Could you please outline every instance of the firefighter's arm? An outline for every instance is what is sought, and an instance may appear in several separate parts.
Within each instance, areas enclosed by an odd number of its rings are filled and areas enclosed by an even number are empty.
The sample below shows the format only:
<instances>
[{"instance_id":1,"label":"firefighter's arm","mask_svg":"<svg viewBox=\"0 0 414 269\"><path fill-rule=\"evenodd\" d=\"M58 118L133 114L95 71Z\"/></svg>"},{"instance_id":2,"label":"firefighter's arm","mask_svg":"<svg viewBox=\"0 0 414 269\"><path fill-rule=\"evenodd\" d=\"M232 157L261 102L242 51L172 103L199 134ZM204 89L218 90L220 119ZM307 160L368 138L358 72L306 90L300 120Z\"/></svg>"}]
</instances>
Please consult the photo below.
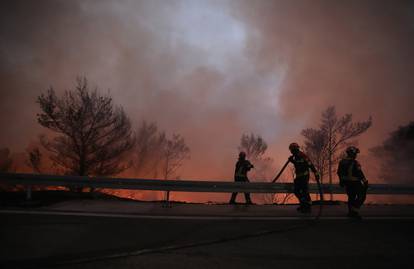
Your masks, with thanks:
<instances>
[{"instance_id":1,"label":"firefighter's arm","mask_svg":"<svg viewBox=\"0 0 414 269\"><path fill-rule=\"evenodd\" d=\"M311 162L309 158L306 158L306 160L308 164L308 166L314 174L316 182L317 181L321 180L320 179L320 175L319 173L312 162Z\"/></svg>"},{"instance_id":2,"label":"firefighter's arm","mask_svg":"<svg viewBox=\"0 0 414 269\"><path fill-rule=\"evenodd\" d=\"M246 161L245 165L244 163L246 169L248 170L246 171L249 171L253 168L255 167L249 162L251 161Z\"/></svg>"},{"instance_id":3,"label":"firefighter's arm","mask_svg":"<svg viewBox=\"0 0 414 269\"><path fill-rule=\"evenodd\" d=\"M368 181L365 176L363 172L362 171L361 169L361 177L362 181L364 184L365 185L368 187Z\"/></svg>"},{"instance_id":4,"label":"firefighter's arm","mask_svg":"<svg viewBox=\"0 0 414 269\"><path fill-rule=\"evenodd\" d=\"M362 184L364 188L368 189L369 188L369 184L368 180L364 177L362 178L361 179L361 184Z\"/></svg>"},{"instance_id":5,"label":"firefighter's arm","mask_svg":"<svg viewBox=\"0 0 414 269\"><path fill-rule=\"evenodd\" d=\"M254 165L253 164L249 162L249 169L254 168Z\"/></svg>"},{"instance_id":6,"label":"firefighter's arm","mask_svg":"<svg viewBox=\"0 0 414 269\"><path fill-rule=\"evenodd\" d=\"M364 187L368 187L368 181L365 176L362 170L360 163L356 161L356 168L358 176L361 179L362 183L366 186Z\"/></svg>"}]
</instances>

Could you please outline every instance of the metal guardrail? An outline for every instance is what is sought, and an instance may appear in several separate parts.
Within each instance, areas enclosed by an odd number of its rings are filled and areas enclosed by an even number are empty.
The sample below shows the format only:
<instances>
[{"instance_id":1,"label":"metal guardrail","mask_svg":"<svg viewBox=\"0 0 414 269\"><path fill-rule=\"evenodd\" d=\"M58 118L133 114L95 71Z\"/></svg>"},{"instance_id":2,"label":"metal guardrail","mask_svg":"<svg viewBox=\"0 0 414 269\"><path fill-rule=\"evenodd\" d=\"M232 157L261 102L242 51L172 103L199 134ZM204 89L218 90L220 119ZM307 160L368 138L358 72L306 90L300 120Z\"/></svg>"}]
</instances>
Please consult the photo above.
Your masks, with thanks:
<instances>
[{"instance_id":1,"label":"metal guardrail","mask_svg":"<svg viewBox=\"0 0 414 269\"><path fill-rule=\"evenodd\" d=\"M165 191L192 192L216 192L220 193L239 192L262 193L293 193L293 183L241 182L178 180L144 179L122 178L97 177L77 176L70 176L35 174L9 173L0 173L0 183L15 185L36 186L52 186L75 187L105 188L112 189L146 190ZM368 191L369 194L402 194L409 195L414 194L414 185L382 184L370 184ZM343 188L338 185L333 185L331 189L329 185L325 185L321 188L325 194L331 191L335 194L341 194L345 193ZM316 184L310 184L310 193L318 193L318 189Z\"/></svg>"}]
</instances>

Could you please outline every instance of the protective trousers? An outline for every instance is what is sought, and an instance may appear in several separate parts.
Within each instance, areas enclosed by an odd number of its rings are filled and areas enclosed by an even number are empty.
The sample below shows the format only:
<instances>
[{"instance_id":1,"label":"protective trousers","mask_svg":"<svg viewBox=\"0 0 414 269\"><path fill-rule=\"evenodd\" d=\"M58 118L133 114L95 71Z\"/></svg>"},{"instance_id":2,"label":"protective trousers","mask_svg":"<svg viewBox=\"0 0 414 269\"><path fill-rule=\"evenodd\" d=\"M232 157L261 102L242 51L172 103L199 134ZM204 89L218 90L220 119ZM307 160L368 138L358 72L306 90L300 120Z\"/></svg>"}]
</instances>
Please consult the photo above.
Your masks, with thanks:
<instances>
[{"instance_id":1,"label":"protective trousers","mask_svg":"<svg viewBox=\"0 0 414 269\"><path fill-rule=\"evenodd\" d=\"M358 212L360 208L363 204L366 198L366 194L367 190L366 186L360 181L345 181L345 185L346 191L348 198L348 209L350 213L358 213Z\"/></svg>"},{"instance_id":2,"label":"protective trousers","mask_svg":"<svg viewBox=\"0 0 414 269\"><path fill-rule=\"evenodd\" d=\"M309 175L304 175L306 176L296 177L294 180L294 193L297 198L299 201L301 207L306 208L310 208L312 201L311 203L311 198L309 192Z\"/></svg>"}]
</instances>

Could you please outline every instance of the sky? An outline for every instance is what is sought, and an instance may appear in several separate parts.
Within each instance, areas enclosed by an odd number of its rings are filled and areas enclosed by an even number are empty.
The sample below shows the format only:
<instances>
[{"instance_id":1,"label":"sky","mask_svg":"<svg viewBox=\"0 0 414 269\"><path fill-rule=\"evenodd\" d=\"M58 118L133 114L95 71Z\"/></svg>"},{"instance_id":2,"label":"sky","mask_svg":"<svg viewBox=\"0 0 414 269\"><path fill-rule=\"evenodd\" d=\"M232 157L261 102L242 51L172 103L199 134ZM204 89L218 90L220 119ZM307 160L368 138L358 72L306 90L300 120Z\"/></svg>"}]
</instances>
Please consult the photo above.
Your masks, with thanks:
<instances>
[{"instance_id":1,"label":"sky","mask_svg":"<svg viewBox=\"0 0 414 269\"><path fill-rule=\"evenodd\" d=\"M268 155L280 166L289 154L287 147L291 141L303 142L300 132L303 128L318 127L321 111L334 104L339 114L352 113L356 120L365 120L372 115L374 125L358 139L363 155L368 156L368 149L380 144L390 132L414 119L414 1L361 1L297 0L288 1L256 0L174 0L168 1L150 0L144 1L122 0L55 0L23 1L16 0L0 2L0 147L8 147L14 152L21 152L45 130L36 121L36 113L40 112L35 98L51 86L59 93L74 87L76 76L84 76L104 93L109 91L117 105L122 105L135 127L143 120L155 121L162 130L183 135L191 151L191 157L182 168L180 178L205 179L231 179L241 134L251 132L261 135L269 145ZM367 174L374 176L373 168Z\"/></svg>"}]
</instances>

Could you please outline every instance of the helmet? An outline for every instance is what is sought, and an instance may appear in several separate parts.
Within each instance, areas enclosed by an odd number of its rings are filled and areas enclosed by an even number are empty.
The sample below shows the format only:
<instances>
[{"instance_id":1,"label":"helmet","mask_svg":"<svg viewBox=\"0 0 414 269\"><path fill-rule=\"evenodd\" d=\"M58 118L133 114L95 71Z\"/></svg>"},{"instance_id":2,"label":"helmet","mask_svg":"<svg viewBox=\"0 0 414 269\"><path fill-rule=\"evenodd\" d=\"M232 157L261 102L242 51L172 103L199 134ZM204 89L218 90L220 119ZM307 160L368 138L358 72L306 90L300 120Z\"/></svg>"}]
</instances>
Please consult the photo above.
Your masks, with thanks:
<instances>
[{"instance_id":1,"label":"helmet","mask_svg":"<svg viewBox=\"0 0 414 269\"><path fill-rule=\"evenodd\" d=\"M245 159L246 157L246 153L242 151L242 152L239 153L239 158L241 159Z\"/></svg>"},{"instance_id":2,"label":"helmet","mask_svg":"<svg viewBox=\"0 0 414 269\"><path fill-rule=\"evenodd\" d=\"M289 150L291 151L295 151L299 150L300 146L296 143L291 143L289 146Z\"/></svg>"},{"instance_id":3,"label":"helmet","mask_svg":"<svg viewBox=\"0 0 414 269\"><path fill-rule=\"evenodd\" d=\"M355 155L361 151L356 147L354 146L349 146L346 150L347 155L350 156L357 156Z\"/></svg>"}]
</instances>

